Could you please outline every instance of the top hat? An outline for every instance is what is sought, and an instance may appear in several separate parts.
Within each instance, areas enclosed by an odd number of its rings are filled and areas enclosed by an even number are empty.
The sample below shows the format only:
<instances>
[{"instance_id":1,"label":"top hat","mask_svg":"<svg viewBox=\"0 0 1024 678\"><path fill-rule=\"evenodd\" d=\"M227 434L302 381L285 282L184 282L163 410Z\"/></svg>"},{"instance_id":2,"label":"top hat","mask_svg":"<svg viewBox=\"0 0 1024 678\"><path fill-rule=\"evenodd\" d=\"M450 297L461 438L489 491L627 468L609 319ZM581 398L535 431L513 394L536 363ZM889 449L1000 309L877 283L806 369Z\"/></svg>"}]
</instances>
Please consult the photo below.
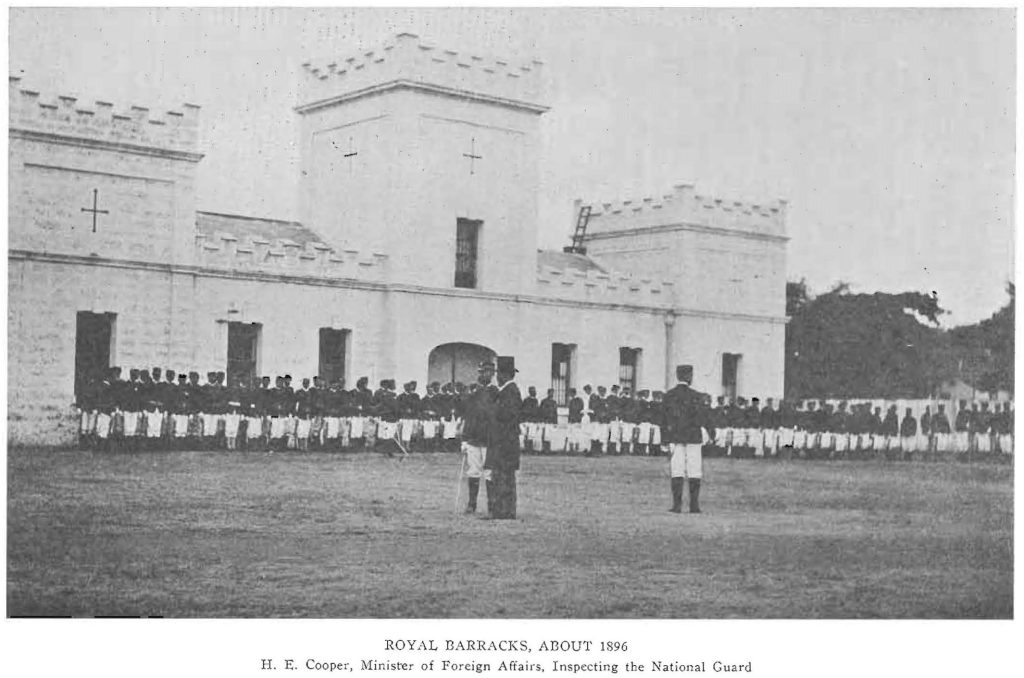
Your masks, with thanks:
<instances>
[{"instance_id":1,"label":"top hat","mask_svg":"<svg viewBox=\"0 0 1024 678\"><path fill-rule=\"evenodd\" d=\"M693 365L678 365L676 368L676 377L678 381L687 383L688 384L692 384L693 376Z\"/></svg>"},{"instance_id":2,"label":"top hat","mask_svg":"<svg viewBox=\"0 0 1024 678\"><path fill-rule=\"evenodd\" d=\"M478 365L478 372L481 372L489 370L495 370L495 361L488 359L481 361Z\"/></svg>"},{"instance_id":3,"label":"top hat","mask_svg":"<svg viewBox=\"0 0 1024 678\"><path fill-rule=\"evenodd\" d=\"M513 356L500 356L496 358L496 368L498 373L502 374L511 375L517 373L518 371L515 367L515 361Z\"/></svg>"}]
</instances>

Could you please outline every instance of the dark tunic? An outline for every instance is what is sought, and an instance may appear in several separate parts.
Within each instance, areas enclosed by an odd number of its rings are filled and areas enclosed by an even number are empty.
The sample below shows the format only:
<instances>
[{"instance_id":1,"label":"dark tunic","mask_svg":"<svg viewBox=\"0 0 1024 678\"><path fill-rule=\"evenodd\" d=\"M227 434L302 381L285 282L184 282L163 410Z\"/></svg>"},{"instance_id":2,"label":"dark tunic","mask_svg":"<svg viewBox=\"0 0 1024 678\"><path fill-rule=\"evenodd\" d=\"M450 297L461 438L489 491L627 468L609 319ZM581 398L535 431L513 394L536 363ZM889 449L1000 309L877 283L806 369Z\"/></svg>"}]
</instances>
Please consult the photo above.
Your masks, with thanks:
<instances>
[{"instance_id":1,"label":"dark tunic","mask_svg":"<svg viewBox=\"0 0 1024 678\"><path fill-rule=\"evenodd\" d=\"M685 444L689 445L693 444L700 445L703 441L701 429L707 424L702 394L692 389L687 385L680 383L666 393L663 400L663 406L666 425L662 435L662 440L667 443Z\"/></svg>"}]
</instances>

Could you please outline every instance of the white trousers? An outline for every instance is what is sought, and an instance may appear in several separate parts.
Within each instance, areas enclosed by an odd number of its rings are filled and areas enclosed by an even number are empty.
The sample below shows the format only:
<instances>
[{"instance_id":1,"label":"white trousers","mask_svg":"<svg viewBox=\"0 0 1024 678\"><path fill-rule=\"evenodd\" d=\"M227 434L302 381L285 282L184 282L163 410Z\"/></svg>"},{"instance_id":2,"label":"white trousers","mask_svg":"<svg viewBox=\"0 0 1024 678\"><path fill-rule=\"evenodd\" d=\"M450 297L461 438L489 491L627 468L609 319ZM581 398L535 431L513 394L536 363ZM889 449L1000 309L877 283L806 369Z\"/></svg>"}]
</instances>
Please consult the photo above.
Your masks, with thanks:
<instances>
[{"instance_id":1,"label":"white trousers","mask_svg":"<svg viewBox=\"0 0 1024 678\"><path fill-rule=\"evenodd\" d=\"M702 478L702 457L700 444L691 444L671 443L670 471L671 477L676 478L683 477L697 479Z\"/></svg>"},{"instance_id":2,"label":"white trousers","mask_svg":"<svg viewBox=\"0 0 1024 678\"><path fill-rule=\"evenodd\" d=\"M463 442L462 445L462 450L466 455L466 475L470 478L479 478L483 477L489 480L492 472L488 469L484 469L484 465L486 458L486 446L475 445Z\"/></svg>"}]
</instances>

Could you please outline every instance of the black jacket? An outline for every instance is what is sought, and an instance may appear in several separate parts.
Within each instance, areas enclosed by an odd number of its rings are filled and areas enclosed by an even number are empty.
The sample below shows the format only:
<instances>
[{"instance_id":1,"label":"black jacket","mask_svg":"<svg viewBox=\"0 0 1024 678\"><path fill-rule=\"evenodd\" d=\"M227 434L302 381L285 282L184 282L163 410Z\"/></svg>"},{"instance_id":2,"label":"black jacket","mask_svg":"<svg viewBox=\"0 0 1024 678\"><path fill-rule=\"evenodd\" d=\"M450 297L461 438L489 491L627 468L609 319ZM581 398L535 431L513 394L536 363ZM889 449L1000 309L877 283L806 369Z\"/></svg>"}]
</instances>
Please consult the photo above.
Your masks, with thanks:
<instances>
[{"instance_id":1,"label":"black jacket","mask_svg":"<svg viewBox=\"0 0 1024 678\"><path fill-rule=\"evenodd\" d=\"M666 393L663 401L664 405L665 427L662 438L666 443L699 444L703 443L702 428L708 426L708 414L703 402L703 395L684 384L680 383Z\"/></svg>"}]
</instances>

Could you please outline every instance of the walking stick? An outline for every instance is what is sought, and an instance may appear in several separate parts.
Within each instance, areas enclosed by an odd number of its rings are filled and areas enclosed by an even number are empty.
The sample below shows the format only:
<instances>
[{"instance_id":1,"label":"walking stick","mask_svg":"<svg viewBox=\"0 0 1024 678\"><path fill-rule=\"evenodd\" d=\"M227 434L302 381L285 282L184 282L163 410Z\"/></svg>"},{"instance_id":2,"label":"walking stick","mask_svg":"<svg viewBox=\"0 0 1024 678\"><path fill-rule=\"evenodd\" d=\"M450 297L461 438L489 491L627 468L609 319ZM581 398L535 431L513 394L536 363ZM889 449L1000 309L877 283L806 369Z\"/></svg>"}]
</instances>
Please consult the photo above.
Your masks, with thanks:
<instances>
[{"instance_id":1,"label":"walking stick","mask_svg":"<svg viewBox=\"0 0 1024 678\"><path fill-rule=\"evenodd\" d=\"M457 492L455 502L455 508L457 512L461 504L461 498L462 482L465 470L466 460L466 455L462 452L460 467L457 484Z\"/></svg>"}]
</instances>

